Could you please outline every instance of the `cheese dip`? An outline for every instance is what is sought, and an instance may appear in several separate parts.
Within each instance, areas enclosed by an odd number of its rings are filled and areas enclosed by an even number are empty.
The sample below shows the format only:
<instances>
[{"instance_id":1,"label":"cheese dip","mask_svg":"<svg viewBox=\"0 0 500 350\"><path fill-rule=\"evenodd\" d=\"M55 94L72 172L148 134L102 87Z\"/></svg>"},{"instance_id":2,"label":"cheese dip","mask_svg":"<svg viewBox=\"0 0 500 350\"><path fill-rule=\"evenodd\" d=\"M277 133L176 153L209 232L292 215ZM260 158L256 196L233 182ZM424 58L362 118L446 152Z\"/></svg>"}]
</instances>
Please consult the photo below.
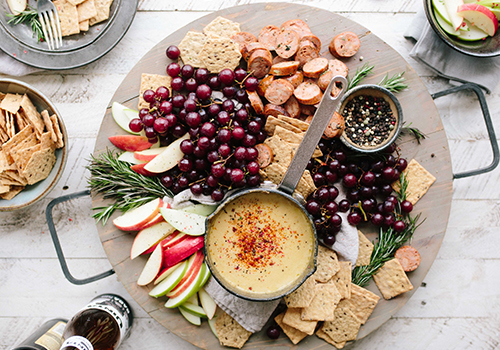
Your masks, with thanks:
<instances>
[{"instance_id":1,"label":"cheese dip","mask_svg":"<svg viewBox=\"0 0 500 350\"><path fill-rule=\"evenodd\" d=\"M230 285L235 292L242 291L246 296L250 293L257 295L276 292L289 289L303 278L313 259L315 252L315 240L314 231L309 219L301 208L292 201L281 195L271 192L250 192L227 203L211 220L207 231L206 244L207 259L212 263L211 267L216 277L225 285Z\"/></svg>"}]
</instances>

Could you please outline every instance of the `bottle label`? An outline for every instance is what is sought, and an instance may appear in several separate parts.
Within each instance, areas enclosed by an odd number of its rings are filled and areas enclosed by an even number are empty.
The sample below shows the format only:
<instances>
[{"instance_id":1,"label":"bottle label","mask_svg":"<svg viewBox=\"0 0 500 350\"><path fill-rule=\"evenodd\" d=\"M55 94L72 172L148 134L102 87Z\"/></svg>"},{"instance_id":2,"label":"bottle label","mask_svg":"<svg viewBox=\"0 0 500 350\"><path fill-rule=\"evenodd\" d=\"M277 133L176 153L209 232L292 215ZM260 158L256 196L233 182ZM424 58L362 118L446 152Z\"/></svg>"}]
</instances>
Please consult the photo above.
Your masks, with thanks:
<instances>
[{"instance_id":1,"label":"bottle label","mask_svg":"<svg viewBox=\"0 0 500 350\"><path fill-rule=\"evenodd\" d=\"M92 344L85 338L81 336L72 336L65 340L61 347L62 348L69 347L73 347L79 350L94 350L94 348Z\"/></svg>"},{"instance_id":2,"label":"bottle label","mask_svg":"<svg viewBox=\"0 0 500 350\"><path fill-rule=\"evenodd\" d=\"M62 341L62 337L66 323L66 322L59 321L45 333L39 338L34 343L48 350L57 350L61 347Z\"/></svg>"}]
</instances>

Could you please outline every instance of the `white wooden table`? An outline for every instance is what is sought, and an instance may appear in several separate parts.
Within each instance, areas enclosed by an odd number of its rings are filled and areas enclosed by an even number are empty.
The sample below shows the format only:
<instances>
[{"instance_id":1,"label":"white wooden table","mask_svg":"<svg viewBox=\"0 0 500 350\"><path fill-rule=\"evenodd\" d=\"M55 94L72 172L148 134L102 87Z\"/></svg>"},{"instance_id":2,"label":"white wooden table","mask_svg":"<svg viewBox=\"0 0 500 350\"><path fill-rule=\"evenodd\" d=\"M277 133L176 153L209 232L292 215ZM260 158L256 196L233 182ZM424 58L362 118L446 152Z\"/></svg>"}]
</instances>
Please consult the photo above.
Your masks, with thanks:
<instances>
[{"instance_id":1,"label":"white wooden table","mask_svg":"<svg viewBox=\"0 0 500 350\"><path fill-rule=\"evenodd\" d=\"M46 319L71 316L94 296L107 292L120 294L130 301L136 316L131 336L122 344L121 349L195 349L192 345L172 334L147 315L130 297L115 275L94 283L82 286L74 286L64 278L51 241L45 218L45 207L52 198L86 189L87 172L84 168L92 151L103 114L119 84L141 57L163 38L188 23L210 12L223 8L255 2L251 0L167 1L140 0L138 12L130 29L121 42L108 55L85 67L61 72L44 72L19 78L41 90L54 102L64 118L69 135L69 159L63 176L54 190L40 203L24 210L0 214L0 349L9 349L26 337ZM455 181L452 208L447 231L440 251L422 286L400 311L377 331L355 344L355 349L498 349L500 342L500 194L500 168L487 174ZM451 85L408 56L413 44L402 36L420 5L420 0L392 1L366 0L301 0L296 2L337 12L363 25L398 51L419 74L431 93L443 90ZM475 96L471 92L439 98L436 103L446 129L455 173L488 165L492 156L486 131ZM94 222L90 217L91 207L90 198L82 198L57 207L54 212L57 229L72 273L81 278L109 269L110 265L100 243ZM500 84L487 98L496 130L500 133Z\"/></svg>"}]
</instances>

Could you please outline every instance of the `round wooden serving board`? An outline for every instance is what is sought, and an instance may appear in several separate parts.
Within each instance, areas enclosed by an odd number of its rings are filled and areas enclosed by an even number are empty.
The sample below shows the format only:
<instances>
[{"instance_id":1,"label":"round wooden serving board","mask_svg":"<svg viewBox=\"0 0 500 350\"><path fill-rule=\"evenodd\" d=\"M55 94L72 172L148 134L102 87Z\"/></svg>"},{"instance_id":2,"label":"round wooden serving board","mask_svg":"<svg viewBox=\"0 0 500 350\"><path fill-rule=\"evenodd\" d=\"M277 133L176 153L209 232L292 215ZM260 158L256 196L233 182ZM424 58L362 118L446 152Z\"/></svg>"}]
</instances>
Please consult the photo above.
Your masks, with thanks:
<instances>
[{"instance_id":1,"label":"round wooden serving board","mask_svg":"<svg viewBox=\"0 0 500 350\"><path fill-rule=\"evenodd\" d=\"M422 131L428 137L420 144L407 135L399 142L403 156L409 160L414 158L436 177L436 181L414 209L414 214L421 213L426 220L418 229L411 243L422 255L422 263L417 270L408 275L415 289L388 301L381 299L367 323L361 327L358 339L367 335L383 324L403 306L421 284L437 254L446 230L452 200L452 180L451 161L446 136L434 102L416 73L398 53L364 27L348 19L328 11L306 6L282 3L261 3L224 9L205 16L185 26L166 38L145 55L127 76L109 103L116 101L136 109L141 73L165 74L165 67L170 62L165 55L165 49L172 44L178 44L189 30L202 31L203 27L220 15L241 24L241 30L258 35L260 29L269 24L280 26L285 21L297 18L304 19L322 42L321 56L332 58L328 50L329 42L335 35L344 31L352 31L361 38L361 48L355 56L343 61L348 65L351 75L366 62L375 66L373 73L362 83L378 83L387 72L389 76L405 71L405 77L410 88L397 94L403 108L404 119ZM196 346L206 349L220 349L219 341L213 336L206 321L199 327L189 324L177 311L164 308L165 298L154 299L147 294L152 286L140 287L135 284L147 258L140 257L131 261L129 256L134 235L117 229L109 222L104 226L98 224L99 235L107 255L120 280L131 295L151 316L169 330ZM96 143L95 155L112 146L107 137L125 133L115 124L109 107L104 117ZM284 334L277 340L270 340L263 331L253 335L245 345L246 349L263 349L269 346L292 349L293 345ZM315 336L309 336L297 346L302 349L331 349L330 345ZM372 241L376 238L375 230L361 227ZM100 197L93 197L93 207L105 205ZM367 288L381 295L373 282Z\"/></svg>"}]
</instances>

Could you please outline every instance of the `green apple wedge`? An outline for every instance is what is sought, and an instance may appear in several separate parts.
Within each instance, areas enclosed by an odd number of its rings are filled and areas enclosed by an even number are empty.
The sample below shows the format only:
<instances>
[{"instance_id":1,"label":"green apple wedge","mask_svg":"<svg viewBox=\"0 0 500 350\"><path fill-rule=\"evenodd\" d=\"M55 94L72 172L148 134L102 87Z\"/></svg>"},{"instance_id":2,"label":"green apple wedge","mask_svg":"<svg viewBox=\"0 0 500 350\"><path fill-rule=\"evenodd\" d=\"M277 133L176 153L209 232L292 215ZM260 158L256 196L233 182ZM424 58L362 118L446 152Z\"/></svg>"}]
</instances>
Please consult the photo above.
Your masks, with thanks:
<instances>
[{"instance_id":1,"label":"green apple wedge","mask_svg":"<svg viewBox=\"0 0 500 350\"><path fill-rule=\"evenodd\" d=\"M197 326L200 326L201 324L201 318L197 316L196 316L184 309L180 308L179 309L179 310L182 316L189 322Z\"/></svg>"},{"instance_id":2,"label":"green apple wedge","mask_svg":"<svg viewBox=\"0 0 500 350\"><path fill-rule=\"evenodd\" d=\"M175 167L184 156L184 154L180 148L180 144L185 140L191 138L187 132L185 135L168 145L163 152L159 154L146 164L144 168L146 170L153 173L162 173L167 171Z\"/></svg>"},{"instance_id":3,"label":"green apple wedge","mask_svg":"<svg viewBox=\"0 0 500 350\"><path fill-rule=\"evenodd\" d=\"M203 287L199 290L198 294L202 308L203 308L207 317L207 318L212 319L215 314L217 307L216 303L215 302L210 295L206 292L204 288Z\"/></svg>"},{"instance_id":4,"label":"green apple wedge","mask_svg":"<svg viewBox=\"0 0 500 350\"><path fill-rule=\"evenodd\" d=\"M451 35L457 36L459 35L461 31L459 30L455 31L451 25L447 22L445 20L440 14L439 12L435 11L434 10L434 14L437 22L442 29L447 33Z\"/></svg>"},{"instance_id":5,"label":"green apple wedge","mask_svg":"<svg viewBox=\"0 0 500 350\"><path fill-rule=\"evenodd\" d=\"M157 298L167 294L170 291L175 288L185 274L188 269L188 261L186 260L180 264L172 273L157 285L150 291L149 295Z\"/></svg>"},{"instance_id":6,"label":"green apple wedge","mask_svg":"<svg viewBox=\"0 0 500 350\"><path fill-rule=\"evenodd\" d=\"M199 306L198 295L199 294L195 294L189 298L186 302L187 303L188 303Z\"/></svg>"},{"instance_id":7,"label":"green apple wedge","mask_svg":"<svg viewBox=\"0 0 500 350\"><path fill-rule=\"evenodd\" d=\"M488 37L488 34L483 31L477 27L472 25L466 20L464 20L469 26L469 31L460 31L460 35L457 37L461 40L466 41L475 41L484 39Z\"/></svg>"},{"instance_id":8,"label":"green apple wedge","mask_svg":"<svg viewBox=\"0 0 500 350\"><path fill-rule=\"evenodd\" d=\"M197 215L207 216L211 214L215 211L218 206L216 205L196 204L182 208L178 209L180 210L188 213L199 214Z\"/></svg>"},{"instance_id":9,"label":"green apple wedge","mask_svg":"<svg viewBox=\"0 0 500 350\"><path fill-rule=\"evenodd\" d=\"M111 110L113 118L115 121L121 128L129 133L136 135L138 135L141 133L134 132L130 129L129 124L132 119L139 118L139 114L138 112L123 105L117 102L113 102Z\"/></svg>"},{"instance_id":10,"label":"green apple wedge","mask_svg":"<svg viewBox=\"0 0 500 350\"><path fill-rule=\"evenodd\" d=\"M142 161L135 158L134 153L135 152L126 151L122 153L118 158L119 161L127 162L135 165L136 164L142 164L148 162L146 161Z\"/></svg>"},{"instance_id":11,"label":"green apple wedge","mask_svg":"<svg viewBox=\"0 0 500 350\"><path fill-rule=\"evenodd\" d=\"M218 340L218 337L219 339L217 332L215 328L215 323L217 316L216 316L211 319L208 319L208 323L210 328L212 332Z\"/></svg>"},{"instance_id":12,"label":"green apple wedge","mask_svg":"<svg viewBox=\"0 0 500 350\"><path fill-rule=\"evenodd\" d=\"M202 285L207 268L208 269L205 263L203 263L200 270L197 275L193 282L179 295L173 298L171 298L165 303L165 307L170 308L175 308L181 305L187 301L191 296L198 292Z\"/></svg>"},{"instance_id":13,"label":"green apple wedge","mask_svg":"<svg viewBox=\"0 0 500 350\"><path fill-rule=\"evenodd\" d=\"M432 0L432 4L436 12L451 26L451 19L450 19L444 3L444 0Z\"/></svg>"},{"instance_id":14,"label":"green apple wedge","mask_svg":"<svg viewBox=\"0 0 500 350\"><path fill-rule=\"evenodd\" d=\"M205 224L206 216L193 213L190 213L180 210L171 209L163 207L159 210L166 222L167 222L179 231L187 234L193 236L199 236L205 234Z\"/></svg>"},{"instance_id":15,"label":"green apple wedge","mask_svg":"<svg viewBox=\"0 0 500 350\"><path fill-rule=\"evenodd\" d=\"M186 302L185 303L179 306L179 308L184 310L196 316L203 318L207 318L207 316L205 311L202 307Z\"/></svg>"}]
</instances>

